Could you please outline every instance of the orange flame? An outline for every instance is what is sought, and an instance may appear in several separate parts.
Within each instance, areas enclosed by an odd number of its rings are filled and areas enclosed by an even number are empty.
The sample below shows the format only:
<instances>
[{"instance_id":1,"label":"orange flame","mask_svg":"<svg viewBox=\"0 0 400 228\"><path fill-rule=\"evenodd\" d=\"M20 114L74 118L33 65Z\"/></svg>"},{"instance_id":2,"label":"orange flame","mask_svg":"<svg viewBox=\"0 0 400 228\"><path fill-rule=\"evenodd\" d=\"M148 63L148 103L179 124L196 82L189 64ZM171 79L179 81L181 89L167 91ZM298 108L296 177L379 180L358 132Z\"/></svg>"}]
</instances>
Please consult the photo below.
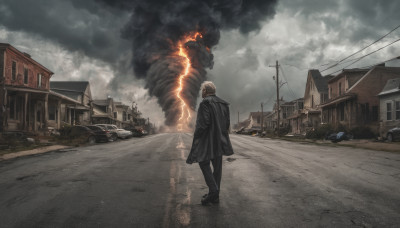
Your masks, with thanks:
<instances>
[{"instance_id":1,"label":"orange flame","mask_svg":"<svg viewBox=\"0 0 400 228\"><path fill-rule=\"evenodd\" d=\"M181 113L180 117L178 121L178 130L182 130L183 126L185 122L184 117L185 119L185 115L187 115L186 120L186 124L190 122L191 116L191 111L189 107L187 105L184 99L182 98L181 93L184 87L184 80L188 75L191 67L191 63L186 50L184 46L187 42L191 41L195 41L197 36L203 37L202 36L199 32L196 32L196 33L185 36L178 44L179 46L179 50L178 55L184 58L184 62L183 63L185 67L184 68L183 72L180 74L178 82L178 87L176 90L176 95L180 102L181 109Z\"/></svg>"}]
</instances>

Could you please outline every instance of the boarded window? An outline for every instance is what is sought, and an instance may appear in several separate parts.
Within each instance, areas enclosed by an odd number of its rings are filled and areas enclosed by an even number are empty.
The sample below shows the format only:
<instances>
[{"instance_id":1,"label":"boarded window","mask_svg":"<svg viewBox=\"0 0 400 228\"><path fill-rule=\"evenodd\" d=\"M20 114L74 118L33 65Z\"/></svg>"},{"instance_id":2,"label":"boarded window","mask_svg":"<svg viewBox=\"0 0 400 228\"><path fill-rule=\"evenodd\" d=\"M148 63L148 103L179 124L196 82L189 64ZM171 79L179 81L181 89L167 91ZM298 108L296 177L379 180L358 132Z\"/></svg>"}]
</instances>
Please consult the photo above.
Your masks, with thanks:
<instances>
[{"instance_id":1,"label":"boarded window","mask_svg":"<svg viewBox=\"0 0 400 228\"><path fill-rule=\"evenodd\" d=\"M396 120L400 120L400 101L396 101Z\"/></svg>"},{"instance_id":2,"label":"boarded window","mask_svg":"<svg viewBox=\"0 0 400 228\"><path fill-rule=\"evenodd\" d=\"M38 83L37 87L40 88L41 88L42 80L42 75L39 73L37 76L38 79Z\"/></svg>"},{"instance_id":3,"label":"boarded window","mask_svg":"<svg viewBox=\"0 0 400 228\"><path fill-rule=\"evenodd\" d=\"M16 79L16 62L14 61L12 61L12 80L15 81Z\"/></svg>"},{"instance_id":4,"label":"boarded window","mask_svg":"<svg viewBox=\"0 0 400 228\"><path fill-rule=\"evenodd\" d=\"M28 84L28 70L26 67L24 70L24 84Z\"/></svg>"},{"instance_id":5,"label":"boarded window","mask_svg":"<svg viewBox=\"0 0 400 228\"><path fill-rule=\"evenodd\" d=\"M387 114L387 120L392 120L392 104L390 103L388 103L386 104L387 108L387 112L386 110Z\"/></svg>"}]
</instances>

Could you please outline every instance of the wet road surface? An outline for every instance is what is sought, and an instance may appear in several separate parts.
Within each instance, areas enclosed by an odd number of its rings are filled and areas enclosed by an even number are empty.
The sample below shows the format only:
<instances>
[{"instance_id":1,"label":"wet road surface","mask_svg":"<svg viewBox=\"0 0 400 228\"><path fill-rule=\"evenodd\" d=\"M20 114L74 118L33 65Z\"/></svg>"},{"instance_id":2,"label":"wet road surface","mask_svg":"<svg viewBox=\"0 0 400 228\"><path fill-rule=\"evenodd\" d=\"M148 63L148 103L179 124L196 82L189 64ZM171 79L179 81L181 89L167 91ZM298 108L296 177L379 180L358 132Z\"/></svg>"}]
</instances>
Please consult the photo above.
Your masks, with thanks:
<instances>
[{"instance_id":1,"label":"wet road surface","mask_svg":"<svg viewBox=\"0 0 400 228\"><path fill-rule=\"evenodd\" d=\"M185 161L191 145L192 135L184 133L163 134L59 151L0 162L0 227L400 227L400 153L392 153L341 147L329 147L236 135L231 135L235 155L224 158L220 198L220 205L201 206L200 197L208 191L198 164L187 165Z\"/></svg>"}]
</instances>

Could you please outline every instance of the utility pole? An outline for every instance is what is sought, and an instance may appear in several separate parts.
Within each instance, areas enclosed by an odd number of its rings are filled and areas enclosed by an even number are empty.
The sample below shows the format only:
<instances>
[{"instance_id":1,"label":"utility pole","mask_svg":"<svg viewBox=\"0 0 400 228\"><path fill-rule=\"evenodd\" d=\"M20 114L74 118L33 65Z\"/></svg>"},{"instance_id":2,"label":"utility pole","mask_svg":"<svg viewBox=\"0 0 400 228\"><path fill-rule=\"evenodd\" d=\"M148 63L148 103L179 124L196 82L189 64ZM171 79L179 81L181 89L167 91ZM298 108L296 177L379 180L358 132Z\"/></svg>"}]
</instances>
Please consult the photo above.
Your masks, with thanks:
<instances>
[{"instance_id":1,"label":"utility pole","mask_svg":"<svg viewBox=\"0 0 400 228\"><path fill-rule=\"evenodd\" d=\"M278 60L276 60L276 65L269 66L271 67L275 67L276 69L276 83L277 99L277 132L279 136L280 124L280 106L279 89L280 85L279 84L279 67Z\"/></svg>"},{"instance_id":2,"label":"utility pole","mask_svg":"<svg viewBox=\"0 0 400 228\"><path fill-rule=\"evenodd\" d=\"M263 104L261 101L261 135L263 131Z\"/></svg>"}]
</instances>

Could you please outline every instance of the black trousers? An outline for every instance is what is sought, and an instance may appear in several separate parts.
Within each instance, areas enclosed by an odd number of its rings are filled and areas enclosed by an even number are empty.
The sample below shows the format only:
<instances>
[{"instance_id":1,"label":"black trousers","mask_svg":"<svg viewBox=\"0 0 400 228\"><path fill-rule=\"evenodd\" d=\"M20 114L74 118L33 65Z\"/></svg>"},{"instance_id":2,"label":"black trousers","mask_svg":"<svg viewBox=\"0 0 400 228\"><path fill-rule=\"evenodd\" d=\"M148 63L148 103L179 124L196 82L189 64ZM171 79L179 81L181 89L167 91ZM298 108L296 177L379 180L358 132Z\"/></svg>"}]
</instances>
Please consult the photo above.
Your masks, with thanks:
<instances>
[{"instance_id":1,"label":"black trousers","mask_svg":"<svg viewBox=\"0 0 400 228\"><path fill-rule=\"evenodd\" d=\"M211 160L213 167L213 172L211 169L210 165L210 161L204 161L199 163L201 169L207 185L209 189L209 193L216 194L218 194L220 189L220 185L222 173L222 156L219 156Z\"/></svg>"}]
</instances>

